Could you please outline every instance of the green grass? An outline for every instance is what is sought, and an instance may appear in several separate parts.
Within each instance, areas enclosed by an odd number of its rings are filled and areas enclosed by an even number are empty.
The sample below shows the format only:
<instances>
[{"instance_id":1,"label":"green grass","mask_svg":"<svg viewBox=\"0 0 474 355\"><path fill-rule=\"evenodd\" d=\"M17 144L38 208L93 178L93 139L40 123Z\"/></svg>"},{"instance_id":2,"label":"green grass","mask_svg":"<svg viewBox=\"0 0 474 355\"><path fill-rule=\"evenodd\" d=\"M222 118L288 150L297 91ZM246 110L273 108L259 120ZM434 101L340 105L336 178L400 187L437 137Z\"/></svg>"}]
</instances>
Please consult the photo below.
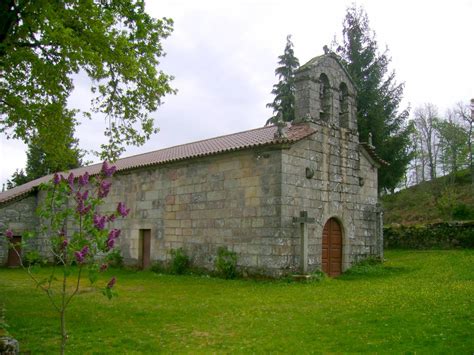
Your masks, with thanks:
<instances>
[{"instance_id":1,"label":"green grass","mask_svg":"<svg viewBox=\"0 0 474 355\"><path fill-rule=\"evenodd\" d=\"M455 220L470 220L474 219L474 189L471 183L471 178L468 169L457 172L458 173L445 176L429 181L423 182L417 185L400 191L394 194L382 196L380 200L384 208L384 224L390 224L394 223L407 225L414 224L419 224L434 223Z\"/></svg>"},{"instance_id":2,"label":"green grass","mask_svg":"<svg viewBox=\"0 0 474 355\"><path fill-rule=\"evenodd\" d=\"M325 279L321 282L301 283L277 281L225 280L207 277L159 275L151 272L111 271L106 277L116 274L118 296L110 301L98 292L83 292L72 303L68 316L70 338L67 350L71 353L115 353L198 352L202 353L267 352L371 352L472 353L474 349L474 250L451 251L391 251L386 253L387 262L383 265L367 265L359 267L336 279ZM52 353L58 350L58 319L45 300L45 296L32 287L32 283L21 270L0 269L0 304L4 304L10 333L21 342L22 350L34 353Z\"/></svg>"}]
</instances>

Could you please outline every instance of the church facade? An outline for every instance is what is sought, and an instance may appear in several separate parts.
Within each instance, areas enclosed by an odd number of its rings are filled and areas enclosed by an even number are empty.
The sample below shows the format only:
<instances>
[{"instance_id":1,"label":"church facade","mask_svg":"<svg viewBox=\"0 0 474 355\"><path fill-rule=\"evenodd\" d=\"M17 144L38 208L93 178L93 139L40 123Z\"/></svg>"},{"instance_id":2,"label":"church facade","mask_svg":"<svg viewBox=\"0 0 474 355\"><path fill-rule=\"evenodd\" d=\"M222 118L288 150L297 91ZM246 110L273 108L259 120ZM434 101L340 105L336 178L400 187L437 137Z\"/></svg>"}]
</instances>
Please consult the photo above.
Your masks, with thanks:
<instances>
[{"instance_id":1,"label":"church facade","mask_svg":"<svg viewBox=\"0 0 474 355\"><path fill-rule=\"evenodd\" d=\"M355 103L356 89L349 76L335 55L331 53L313 59L299 69L296 78L296 120L292 124L264 127L121 159L116 163L117 169L112 189L102 210L114 210L120 200L131 209L128 218L116 222L122 231L119 241L121 252L127 264L148 267L152 262L169 260L171 249L182 248L196 266L212 269L218 248L225 247L237 253L239 267L243 270L276 276L300 271L302 259L309 271L320 269L335 277L358 261L369 256L383 256L381 210L377 202L377 168L384 162L378 158L370 143L360 143L357 128ZM20 239L22 232L35 229L38 223L34 211L41 198L36 186L49 178L45 177L0 194L0 233L10 227ZM8 250L4 238L0 238L0 264L12 264L14 258ZM304 226L307 232L307 245L302 249L301 224L297 218L304 213L309 217ZM98 173L100 165L72 170L77 175L85 172ZM39 243L29 248L41 248Z\"/></svg>"}]
</instances>

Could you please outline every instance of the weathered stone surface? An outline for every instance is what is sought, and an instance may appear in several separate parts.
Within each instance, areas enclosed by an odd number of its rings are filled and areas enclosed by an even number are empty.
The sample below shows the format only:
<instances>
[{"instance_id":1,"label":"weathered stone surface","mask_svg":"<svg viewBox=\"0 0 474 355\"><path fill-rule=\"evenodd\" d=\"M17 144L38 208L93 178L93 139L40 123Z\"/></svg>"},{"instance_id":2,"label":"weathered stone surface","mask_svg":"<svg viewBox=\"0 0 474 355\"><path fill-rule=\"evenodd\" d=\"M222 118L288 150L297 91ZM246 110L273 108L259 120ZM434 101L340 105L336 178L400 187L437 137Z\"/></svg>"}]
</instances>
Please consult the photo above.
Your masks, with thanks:
<instances>
[{"instance_id":1,"label":"weathered stone surface","mask_svg":"<svg viewBox=\"0 0 474 355\"><path fill-rule=\"evenodd\" d=\"M298 270L301 255L299 227L292 219L304 210L315 223L307 225L308 243L308 271L321 268L323 227L329 218L336 218L341 223L343 238L343 270L369 254L382 255L381 230L381 210L377 203L377 167L360 149L357 131L355 100L356 90L338 62L330 55L314 59L297 74L296 111L297 120L306 121L297 124L312 126L317 132L294 144L243 150L145 168L140 168L116 174L111 192L101 211L114 211L119 201L123 201L131 210L129 216L115 224L123 230L119 242L126 263L138 265L141 253L140 230L151 229L151 256L154 261L167 261L170 257L170 250L182 247L197 266L212 268L218 248L223 246L238 253L238 266L249 273L264 273L275 276ZM0 232L13 227L20 233L37 227L38 221L34 214L37 200L32 196L0 207ZM0 237L0 264L6 261L7 253L5 239ZM40 239L30 246L45 251L47 243ZM320 97L323 73L329 83L324 95ZM347 94L343 101L339 100L342 86L347 88ZM314 173L307 176L308 168Z\"/></svg>"},{"instance_id":2,"label":"weathered stone surface","mask_svg":"<svg viewBox=\"0 0 474 355\"><path fill-rule=\"evenodd\" d=\"M33 231L37 226L38 220L35 214L36 206L36 197L32 196L29 196L18 201L15 201L0 207L0 265L4 265L7 261L8 253L8 248L6 239L3 235L6 229L12 229L15 236L19 236L28 231ZM30 243L24 251L27 251L36 246Z\"/></svg>"},{"instance_id":3,"label":"weathered stone surface","mask_svg":"<svg viewBox=\"0 0 474 355\"><path fill-rule=\"evenodd\" d=\"M20 353L19 343L16 339L9 337L3 336L1 337L0 338L0 354L5 355L16 355Z\"/></svg>"}]
</instances>

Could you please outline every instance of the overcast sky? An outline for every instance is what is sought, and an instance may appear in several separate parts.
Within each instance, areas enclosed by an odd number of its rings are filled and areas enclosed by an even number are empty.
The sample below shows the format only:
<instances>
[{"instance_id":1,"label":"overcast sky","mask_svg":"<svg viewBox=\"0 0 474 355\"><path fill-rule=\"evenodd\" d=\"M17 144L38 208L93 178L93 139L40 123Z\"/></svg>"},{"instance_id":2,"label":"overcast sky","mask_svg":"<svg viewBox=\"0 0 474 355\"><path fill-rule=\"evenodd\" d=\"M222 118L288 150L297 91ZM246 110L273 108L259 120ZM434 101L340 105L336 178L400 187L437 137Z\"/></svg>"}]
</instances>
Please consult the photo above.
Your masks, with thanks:
<instances>
[{"instance_id":1,"label":"overcast sky","mask_svg":"<svg viewBox=\"0 0 474 355\"><path fill-rule=\"evenodd\" d=\"M148 0L147 11L154 17L171 17L174 21L174 33L163 43L167 54L160 65L163 71L176 77L172 85L179 90L177 95L165 98L165 102L154 115L160 131L143 147L127 149L126 156L193 141L263 126L272 113L265 105L273 100L270 90L277 80L274 73L279 55L283 53L287 35L291 33L296 55L302 64L322 53L324 44L330 45L334 37L341 38L342 24L346 9L353 1L287 0L252 1L210 0L191 1L183 0ZM468 102L474 95L474 33L473 29L474 7L473 0L427 1L400 0L394 1L367 0L356 2L367 10L371 27L375 32L381 50L388 46L392 60L390 68L395 70L398 82L405 82L404 105L414 108L428 102L437 105L441 113L458 101ZM26 160L26 146L0 135L1 183L5 182L17 168L24 168ZM106 140L103 136L104 122L101 118L83 123L76 129L81 149L96 149ZM75 83L76 89L70 103L72 107L87 108L90 101L88 81L80 76Z\"/></svg>"}]
</instances>

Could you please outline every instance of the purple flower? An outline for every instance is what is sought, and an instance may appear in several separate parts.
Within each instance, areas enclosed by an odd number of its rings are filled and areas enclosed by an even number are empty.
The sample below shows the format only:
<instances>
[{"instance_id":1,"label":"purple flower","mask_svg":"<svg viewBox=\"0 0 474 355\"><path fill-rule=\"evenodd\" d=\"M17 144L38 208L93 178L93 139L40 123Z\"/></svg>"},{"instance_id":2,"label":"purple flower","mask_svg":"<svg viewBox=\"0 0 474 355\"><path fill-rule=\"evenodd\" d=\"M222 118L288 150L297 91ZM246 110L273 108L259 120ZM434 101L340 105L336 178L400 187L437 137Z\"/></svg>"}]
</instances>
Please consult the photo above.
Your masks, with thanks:
<instances>
[{"instance_id":1,"label":"purple flower","mask_svg":"<svg viewBox=\"0 0 474 355\"><path fill-rule=\"evenodd\" d=\"M100 216L96 214L94 214L93 218L93 222L96 228L100 230L103 230L107 221L107 216Z\"/></svg>"},{"instance_id":2,"label":"purple flower","mask_svg":"<svg viewBox=\"0 0 474 355\"><path fill-rule=\"evenodd\" d=\"M116 240L119 236L121 231L118 229L114 229L109 232L108 238L106 242L106 247L107 251L111 250L114 247L115 243L115 238Z\"/></svg>"},{"instance_id":3,"label":"purple flower","mask_svg":"<svg viewBox=\"0 0 474 355\"><path fill-rule=\"evenodd\" d=\"M13 239L13 231L11 229L7 229L5 233L6 238L10 241Z\"/></svg>"},{"instance_id":4,"label":"purple flower","mask_svg":"<svg viewBox=\"0 0 474 355\"><path fill-rule=\"evenodd\" d=\"M112 229L109 233L108 238L110 239L114 239L118 238L121 232L121 230L117 229Z\"/></svg>"},{"instance_id":5,"label":"purple flower","mask_svg":"<svg viewBox=\"0 0 474 355\"><path fill-rule=\"evenodd\" d=\"M53 178L53 182L56 186L57 185L61 182L61 176L57 173L55 173Z\"/></svg>"},{"instance_id":6,"label":"purple flower","mask_svg":"<svg viewBox=\"0 0 474 355\"><path fill-rule=\"evenodd\" d=\"M81 254L85 257L89 252L89 248L87 245L83 247L81 251Z\"/></svg>"},{"instance_id":7,"label":"purple flower","mask_svg":"<svg viewBox=\"0 0 474 355\"><path fill-rule=\"evenodd\" d=\"M80 215L84 215L85 214L84 211L85 207L84 206L84 202L81 200L79 200L77 206L76 210Z\"/></svg>"},{"instance_id":8,"label":"purple flower","mask_svg":"<svg viewBox=\"0 0 474 355\"><path fill-rule=\"evenodd\" d=\"M100 266L100 267L99 271L102 272L107 270L108 268L108 264L104 263Z\"/></svg>"},{"instance_id":9,"label":"purple flower","mask_svg":"<svg viewBox=\"0 0 474 355\"><path fill-rule=\"evenodd\" d=\"M109 177L110 177L115 173L116 169L116 167L114 166L110 166L110 168L108 164L105 160L102 165L102 170L101 170L104 176Z\"/></svg>"},{"instance_id":10,"label":"purple flower","mask_svg":"<svg viewBox=\"0 0 474 355\"><path fill-rule=\"evenodd\" d=\"M89 248L88 246L84 246L81 250L82 251L75 251L74 254L77 262L79 263L83 263L85 258L89 252Z\"/></svg>"},{"instance_id":11,"label":"purple flower","mask_svg":"<svg viewBox=\"0 0 474 355\"><path fill-rule=\"evenodd\" d=\"M78 201L76 210L77 212L78 213L83 216L84 215L86 215L90 210L92 206L91 205L85 206L83 201L82 199Z\"/></svg>"},{"instance_id":12,"label":"purple flower","mask_svg":"<svg viewBox=\"0 0 474 355\"><path fill-rule=\"evenodd\" d=\"M59 237L61 237L60 244L59 246L61 250L62 249L66 248L68 245L68 241L65 236L66 234L64 228L63 229L57 231Z\"/></svg>"},{"instance_id":13,"label":"purple flower","mask_svg":"<svg viewBox=\"0 0 474 355\"><path fill-rule=\"evenodd\" d=\"M86 172L82 175L80 177L79 175L78 182L80 186L84 186L88 184L89 182L89 176L88 172Z\"/></svg>"},{"instance_id":14,"label":"purple flower","mask_svg":"<svg viewBox=\"0 0 474 355\"><path fill-rule=\"evenodd\" d=\"M113 250L113 248L115 244L115 239L109 239L106 241L107 247L107 251L110 251L112 248Z\"/></svg>"},{"instance_id":15,"label":"purple flower","mask_svg":"<svg viewBox=\"0 0 474 355\"><path fill-rule=\"evenodd\" d=\"M76 194L76 199L77 201L81 201L81 200L83 201L87 199L88 197L89 192L87 189L85 192L81 194L82 193L78 191Z\"/></svg>"},{"instance_id":16,"label":"purple flower","mask_svg":"<svg viewBox=\"0 0 474 355\"><path fill-rule=\"evenodd\" d=\"M108 222L113 222L116 218L115 214L112 214L107 217Z\"/></svg>"},{"instance_id":17,"label":"purple flower","mask_svg":"<svg viewBox=\"0 0 474 355\"><path fill-rule=\"evenodd\" d=\"M108 281L107 288L111 289L115 285L116 281L115 275L114 278L113 276L109 282Z\"/></svg>"},{"instance_id":18,"label":"purple flower","mask_svg":"<svg viewBox=\"0 0 474 355\"><path fill-rule=\"evenodd\" d=\"M77 263L81 264L82 262L83 264L84 258L84 257L80 251L75 251L74 253Z\"/></svg>"},{"instance_id":19,"label":"purple flower","mask_svg":"<svg viewBox=\"0 0 474 355\"><path fill-rule=\"evenodd\" d=\"M100 199L101 198L105 198L108 194L110 190L112 183L104 180L100 183L98 195Z\"/></svg>"},{"instance_id":20,"label":"purple flower","mask_svg":"<svg viewBox=\"0 0 474 355\"><path fill-rule=\"evenodd\" d=\"M117 211L122 217L126 217L129 214L130 210L131 209L126 209L126 207L124 203L120 202L119 203L117 207Z\"/></svg>"},{"instance_id":21,"label":"purple flower","mask_svg":"<svg viewBox=\"0 0 474 355\"><path fill-rule=\"evenodd\" d=\"M69 178L67 178L70 189L73 190L74 188L74 174L71 172L68 177Z\"/></svg>"}]
</instances>

